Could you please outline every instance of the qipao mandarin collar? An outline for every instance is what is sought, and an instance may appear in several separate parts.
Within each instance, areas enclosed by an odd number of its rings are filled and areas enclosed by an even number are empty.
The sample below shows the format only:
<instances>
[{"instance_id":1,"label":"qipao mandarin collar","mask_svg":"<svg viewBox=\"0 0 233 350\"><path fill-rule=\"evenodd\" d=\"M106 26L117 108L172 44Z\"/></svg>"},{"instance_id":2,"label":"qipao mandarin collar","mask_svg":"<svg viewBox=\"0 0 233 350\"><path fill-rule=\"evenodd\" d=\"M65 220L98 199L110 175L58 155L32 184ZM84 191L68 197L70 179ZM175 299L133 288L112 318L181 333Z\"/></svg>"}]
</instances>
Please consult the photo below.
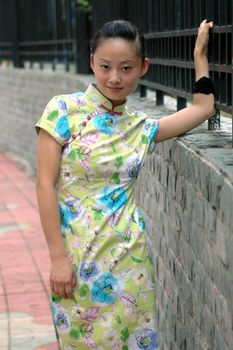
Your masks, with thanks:
<instances>
[{"instance_id":1,"label":"qipao mandarin collar","mask_svg":"<svg viewBox=\"0 0 233 350\"><path fill-rule=\"evenodd\" d=\"M104 113L109 112L110 114L117 115L121 116L120 115L124 114L124 113L126 109L127 100L122 104L118 106L113 107L111 100L109 99L100 92L97 88L96 84L90 84L85 93L85 97L87 97L91 102L95 104L97 109L102 109Z\"/></svg>"}]
</instances>

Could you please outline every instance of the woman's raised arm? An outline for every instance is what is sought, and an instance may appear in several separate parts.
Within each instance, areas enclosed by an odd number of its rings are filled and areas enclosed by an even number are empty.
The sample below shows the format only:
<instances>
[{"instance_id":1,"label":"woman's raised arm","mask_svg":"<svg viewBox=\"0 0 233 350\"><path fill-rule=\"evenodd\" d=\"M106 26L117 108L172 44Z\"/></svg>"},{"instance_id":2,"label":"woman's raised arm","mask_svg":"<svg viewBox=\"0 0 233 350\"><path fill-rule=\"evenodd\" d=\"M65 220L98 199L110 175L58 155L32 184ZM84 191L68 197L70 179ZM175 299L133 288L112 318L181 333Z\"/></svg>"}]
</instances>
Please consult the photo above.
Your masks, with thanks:
<instances>
[{"instance_id":1,"label":"woman's raised arm","mask_svg":"<svg viewBox=\"0 0 233 350\"><path fill-rule=\"evenodd\" d=\"M194 128L205 121L205 120L214 115L215 111L214 104L214 97L213 93L210 94L196 93L193 96L193 106L185 108L169 116L159 119L159 132L156 138L156 142L164 141L180 135ZM195 73L196 81L204 76L209 78L209 69L207 57L206 55L209 38L209 29L213 27L213 22L207 22L205 19L200 25L194 51Z\"/></svg>"}]
</instances>

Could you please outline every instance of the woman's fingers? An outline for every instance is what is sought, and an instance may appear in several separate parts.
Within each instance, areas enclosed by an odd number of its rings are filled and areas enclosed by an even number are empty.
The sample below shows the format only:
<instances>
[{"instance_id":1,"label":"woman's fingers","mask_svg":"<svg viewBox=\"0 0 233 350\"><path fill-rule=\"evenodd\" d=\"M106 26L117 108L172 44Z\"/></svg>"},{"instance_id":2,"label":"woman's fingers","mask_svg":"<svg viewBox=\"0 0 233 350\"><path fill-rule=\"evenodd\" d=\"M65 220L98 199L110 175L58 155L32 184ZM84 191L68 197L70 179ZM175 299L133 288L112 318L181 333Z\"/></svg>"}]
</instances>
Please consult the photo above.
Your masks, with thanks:
<instances>
[{"instance_id":1,"label":"woman's fingers","mask_svg":"<svg viewBox=\"0 0 233 350\"><path fill-rule=\"evenodd\" d=\"M73 274L71 282L61 283L55 283L51 281L50 280L50 285L51 291L60 296L63 298L72 298L77 282L75 274Z\"/></svg>"}]
</instances>

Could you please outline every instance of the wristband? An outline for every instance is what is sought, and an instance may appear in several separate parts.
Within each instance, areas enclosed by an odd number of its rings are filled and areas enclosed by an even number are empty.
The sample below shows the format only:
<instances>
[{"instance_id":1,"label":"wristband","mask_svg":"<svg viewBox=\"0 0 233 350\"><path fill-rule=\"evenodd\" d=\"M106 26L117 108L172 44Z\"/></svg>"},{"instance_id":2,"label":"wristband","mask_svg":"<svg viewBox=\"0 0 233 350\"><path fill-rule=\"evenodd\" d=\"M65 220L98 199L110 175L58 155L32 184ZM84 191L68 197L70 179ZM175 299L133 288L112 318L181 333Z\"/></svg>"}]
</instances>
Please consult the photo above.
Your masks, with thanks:
<instances>
[{"instance_id":1,"label":"wristband","mask_svg":"<svg viewBox=\"0 0 233 350\"><path fill-rule=\"evenodd\" d=\"M193 84L193 88L192 92L193 94L195 93L210 94L212 93L215 97L215 92L214 85L211 79L208 77L203 76L203 77L198 80Z\"/></svg>"}]
</instances>

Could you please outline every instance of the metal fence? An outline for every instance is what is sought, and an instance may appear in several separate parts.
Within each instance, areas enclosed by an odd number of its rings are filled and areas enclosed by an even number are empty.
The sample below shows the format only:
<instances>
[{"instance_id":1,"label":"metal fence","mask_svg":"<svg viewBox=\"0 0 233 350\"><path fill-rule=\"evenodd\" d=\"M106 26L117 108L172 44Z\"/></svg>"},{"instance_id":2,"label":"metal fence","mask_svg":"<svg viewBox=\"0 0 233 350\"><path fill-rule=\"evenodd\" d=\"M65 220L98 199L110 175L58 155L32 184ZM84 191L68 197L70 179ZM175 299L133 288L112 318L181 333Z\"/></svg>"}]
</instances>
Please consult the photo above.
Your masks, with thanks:
<instances>
[{"instance_id":1,"label":"metal fence","mask_svg":"<svg viewBox=\"0 0 233 350\"><path fill-rule=\"evenodd\" d=\"M195 79L193 53L197 28L202 20L206 18L214 21L214 28L210 36L208 56L210 64L210 73L215 83L217 100L217 107L226 112L232 115L232 48L233 44L232 33L232 0L196 0L195 2L191 0L157 0L156 2L148 1L152 6L145 16L149 19L144 22L144 31L146 39L147 53L150 59L151 67L147 74L141 81L142 86L150 87L157 90L158 97L157 102L162 104L163 96L163 92L169 93L178 97L178 109L184 107L187 99L191 99L192 86ZM131 19L137 23L142 10L142 2L136 0L132 2L131 11Z\"/></svg>"},{"instance_id":2,"label":"metal fence","mask_svg":"<svg viewBox=\"0 0 233 350\"><path fill-rule=\"evenodd\" d=\"M42 69L45 63L49 62L54 69L58 63L63 63L68 71L70 67L70 63L77 63L77 45L75 33L76 26L75 15L76 15L75 6L76 1L72 0L43 0L39 1L24 0L23 2L15 0L8 1L0 1L0 60L13 61L14 67L23 67L27 62L31 67L35 62L39 63Z\"/></svg>"},{"instance_id":3,"label":"metal fence","mask_svg":"<svg viewBox=\"0 0 233 350\"><path fill-rule=\"evenodd\" d=\"M111 1L112 6L108 6L108 0L101 0L102 6L99 6L99 0L93 0L93 5L95 16L93 25L94 29L98 28L106 21L121 17L129 20L136 24L144 33L146 40L147 55L150 59L150 68L146 75L140 80L141 95L145 96L147 88L155 90L157 96L156 101L158 105L163 104L164 94L169 94L177 98L177 109L185 108L188 99L192 99L192 87L195 80L193 53L198 26L204 18L214 21L214 28L210 34L210 40L208 48L208 54L210 73L216 87L216 102L217 112L215 116L209 119L209 129L214 129L220 127L220 110L232 116L233 112L232 108L233 92L232 66L233 62L232 56L233 52L232 0L145 0Z\"/></svg>"},{"instance_id":4,"label":"metal fence","mask_svg":"<svg viewBox=\"0 0 233 350\"><path fill-rule=\"evenodd\" d=\"M119 18L128 19L137 25L145 34L147 54L150 59L151 65L147 74L140 80L141 94L145 94L147 88L155 90L157 97L157 104L163 104L164 93L169 94L177 98L177 109L183 108L191 97L192 86L195 78L194 70L193 53L198 26L202 20L206 18L214 21L214 28L211 33L208 53L210 65L210 73L215 83L217 108L232 116L233 85L232 60L233 49L232 0L99 0L90 0L92 11L89 17L81 8L77 9L77 0L43 0L39 2L28 0L21 1L0 1L0 60L6 59L13 60L14 66L18 67L23 66L28 61L32 66L34 62L39 62L41 69L46 62L50 62L55 69L57 63L63 63L68 71L72 62L76 67L76 71L80 73L90 73L88 48L89 40L95 30L101 27L104 22ZM209 128L219 127L220 120L218 116L209 120Z\"/></svg>"}]
</instances>

